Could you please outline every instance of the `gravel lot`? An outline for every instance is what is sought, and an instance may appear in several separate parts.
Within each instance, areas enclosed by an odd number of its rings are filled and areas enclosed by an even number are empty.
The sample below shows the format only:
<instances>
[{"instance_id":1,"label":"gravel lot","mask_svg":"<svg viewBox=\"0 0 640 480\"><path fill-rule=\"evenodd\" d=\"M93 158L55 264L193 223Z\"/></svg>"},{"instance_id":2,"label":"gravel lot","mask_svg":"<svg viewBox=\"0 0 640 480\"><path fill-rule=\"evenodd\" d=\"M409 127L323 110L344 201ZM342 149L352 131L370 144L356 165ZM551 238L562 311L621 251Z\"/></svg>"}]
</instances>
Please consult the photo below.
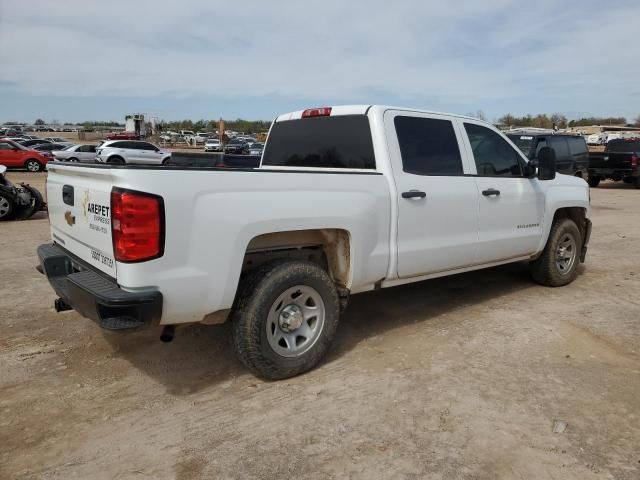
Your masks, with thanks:
<instances>
[{"instance_id":1,"label":"gravel lot","mask_svg":"<svg viewBox=\"0 0 640 480\"><path fill-rule=\"evenodd\" d=\"M344 317L330 358L319 368L303 376L280 382L263 382L247 373L233 355L228 326L190 326L179 330L173 344L161 344L156 330L126 335L108 334L73 312L57 314L52 310L54 295L45 278L35 271L37 246L49 239L45 213L28 221L0 223L0 457L0 479L144 479L300 478L569 479L639 479L640 467L640 191L621 184L604 183L592 192L594 230L587 262L576 282L559 290L534 286L523 263L355 296ZM8 178L44 188L45 175L14 172Z\"/></svg>"}]
</instances>

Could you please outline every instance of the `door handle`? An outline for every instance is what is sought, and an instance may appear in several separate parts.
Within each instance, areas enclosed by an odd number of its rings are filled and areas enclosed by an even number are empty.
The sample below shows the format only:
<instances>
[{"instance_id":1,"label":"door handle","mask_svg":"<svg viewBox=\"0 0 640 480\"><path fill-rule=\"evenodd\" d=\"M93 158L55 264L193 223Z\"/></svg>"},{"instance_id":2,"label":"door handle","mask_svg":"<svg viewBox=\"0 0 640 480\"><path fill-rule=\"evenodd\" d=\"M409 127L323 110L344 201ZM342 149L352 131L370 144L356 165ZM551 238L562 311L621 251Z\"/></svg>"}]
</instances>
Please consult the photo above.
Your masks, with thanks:
<instances>
[{"instance_id":1,"label":"door handle","mask_svg":"<svg viewBox=\"0 0 640 480\"><path fill-rule=\"evenodd\" d=\"M492 188L482 191L482 194L485 196L500 196L500 191Z\"/></svg>"},{"instance_id":2,"label":"door handle","mask_svg":"<svg viewBox=\"0 0 640 480\"><path fill-rule=\"evenodd\" d=\"M426 193L422 191L415 190L411 190L406 192L402 192L401 196L406 199L417 198L421 198L421 199L426 197Z\"/></svg>"}]
</instances>

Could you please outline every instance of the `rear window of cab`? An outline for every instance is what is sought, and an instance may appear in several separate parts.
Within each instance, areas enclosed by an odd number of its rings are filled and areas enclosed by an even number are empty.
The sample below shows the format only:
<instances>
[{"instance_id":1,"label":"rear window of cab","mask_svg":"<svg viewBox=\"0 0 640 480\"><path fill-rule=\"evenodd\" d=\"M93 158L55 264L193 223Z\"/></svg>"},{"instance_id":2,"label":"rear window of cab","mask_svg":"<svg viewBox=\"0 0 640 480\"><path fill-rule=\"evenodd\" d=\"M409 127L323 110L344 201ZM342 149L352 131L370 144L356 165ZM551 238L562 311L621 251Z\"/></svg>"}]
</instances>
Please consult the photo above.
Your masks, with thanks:
<instances>
[{"instance_id":1,"label":"rear window of cab","mask_svg":"<svg viewBox=\"0 0 640 480\"><path fill-rule=\"evenodd\" d=\"M270 166L303 167L345 169L375 169L375 160L371 133L368 116L363 115L346 115L342 116L326 116L276 122L272 126L263 156L262 166Z\"/></svg>"}]
</instances>

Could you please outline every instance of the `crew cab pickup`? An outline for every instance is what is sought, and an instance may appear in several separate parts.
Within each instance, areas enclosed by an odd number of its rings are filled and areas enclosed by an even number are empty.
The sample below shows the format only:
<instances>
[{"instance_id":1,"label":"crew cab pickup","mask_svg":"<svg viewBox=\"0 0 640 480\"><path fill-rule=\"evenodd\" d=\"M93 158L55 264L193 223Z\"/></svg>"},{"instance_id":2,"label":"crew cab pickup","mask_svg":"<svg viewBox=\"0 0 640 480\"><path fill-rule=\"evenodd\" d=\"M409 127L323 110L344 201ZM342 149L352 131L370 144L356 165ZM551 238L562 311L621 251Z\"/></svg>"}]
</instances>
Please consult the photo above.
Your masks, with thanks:
<instances>
[{"instance_id":1,"label":"crew cab pickup","mask_svg":"<svg viewBox=\"0 0 640 480\"><path fill-rule=\"evenodd\" d=\"M602 179L610 179L617 181L623 180L626 183L633 184L636 188L640 188L640 168L638 162L638 158L640 155L640 138L631 138L629 139L618 139L609 141L606 146L604 152L591 152L589 156L589 183L591 187L597 187Z\"/></svg>"},{"instance_id":2,"label":"crew cab pickup","mask_svg":"<svg viewBox=\"0 0 640 480\"><path fill-rule=\"evenodd\" d=\"M584 262L591 229L588 185L580 178L556 174L552 149L541 149L534 167L511 141L490 124L468 117L381 106L341 106L310 109L281 115L273 122L259 168L235 169L205 167L50 163L47 188L52 242L39 247L40 271L46 274L58 297L56 310L74 309L109 330L129 330L151 325L163 325L163 339L172 339L174 325L198 322L213 324L230 320L236 353L248 368L259 376L278 380L313 368L328 351L349 295L512 262L529 262L534 280L549 287L564 286L576 278L578 263Z\"/></svg>"}]
</instances>

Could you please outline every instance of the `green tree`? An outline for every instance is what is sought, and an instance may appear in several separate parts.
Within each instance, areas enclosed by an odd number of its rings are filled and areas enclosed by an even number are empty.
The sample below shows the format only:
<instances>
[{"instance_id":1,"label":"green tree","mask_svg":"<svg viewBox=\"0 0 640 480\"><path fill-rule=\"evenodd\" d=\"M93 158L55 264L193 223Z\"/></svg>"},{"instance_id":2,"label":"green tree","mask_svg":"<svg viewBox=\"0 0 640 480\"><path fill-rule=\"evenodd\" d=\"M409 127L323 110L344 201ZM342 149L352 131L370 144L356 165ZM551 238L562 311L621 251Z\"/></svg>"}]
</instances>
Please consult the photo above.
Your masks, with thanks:
<instances>
[{"instance_id":1,"label":"green tree","mask_svg":"<svg viewBox=\"0 0 640 480\"><path fill-rule=\"evenodd\" d=\"M39 125L37 126L45 125L45 121L43 119L39 118L35 120L34 125Z\"/></svg>"}]
</instances>

